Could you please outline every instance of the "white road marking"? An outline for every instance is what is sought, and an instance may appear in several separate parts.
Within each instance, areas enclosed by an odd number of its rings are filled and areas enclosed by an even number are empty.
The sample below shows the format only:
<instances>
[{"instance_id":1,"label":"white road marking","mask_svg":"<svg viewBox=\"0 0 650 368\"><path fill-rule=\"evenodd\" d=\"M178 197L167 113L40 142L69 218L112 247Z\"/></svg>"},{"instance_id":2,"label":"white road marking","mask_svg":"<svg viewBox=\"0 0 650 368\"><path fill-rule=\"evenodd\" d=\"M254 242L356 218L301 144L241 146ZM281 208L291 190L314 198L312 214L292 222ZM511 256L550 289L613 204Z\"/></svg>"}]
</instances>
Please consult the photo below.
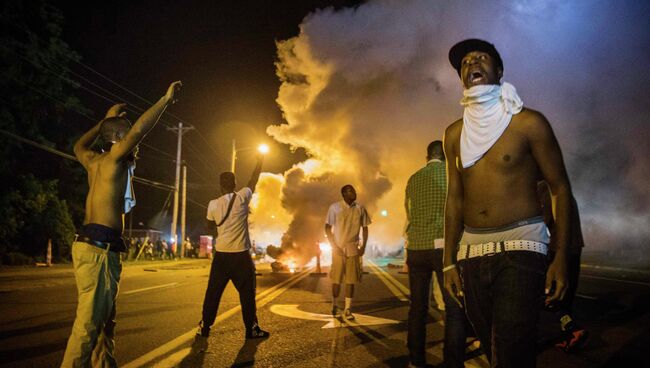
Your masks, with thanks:
<instances>
[{"instance_id":1,"label":"white road marking","mask_svg":"<svg viewBox=\"0 0 650 368\"><path fill-rule=\"evenodd\" d=\"M576 293L575 296L581 298L591 300L598 300L598 298L591 296Z\"/></svg>"},{"instance_id":2,"label":"white road marking","mask_svg":"<svg viewBox=\"0 0 650 368\"><path fill-rule=\"evenodd\" d=\"M327 322L321 329L345 327L348 324L352 326L366 326L390 324L396 324L400 323L399 321L355 313L354 312L355 320L353 321L348 321L344 324L339 323L337 319L330 315L324 314L313 313L300 310L296 304L289 305L278 304L271 306L270 310L274 313L285 317L301 319Z\"/></svg>"},{"instance_id":3,"label":"white road marking","mask_svg":"<svg viewBox=\"0 0 650 368\"><path fill-rule=\"evenodd\" d=\"M386 276L387 273L380 268L372 261L368 260L367 262L374 274L378 276L378 277L394 295L397 298L401 301L407 302L409 293L405 293L401 288L389 280Z\"/></svg>"},{"instance_id":4,"label":"white road marking","mask_svg":"<svg viewBox=\"0 0 650 368\"><path fill-rule=\"evenodd\" d=\"M197 327L196 327L183 334L151 351L132 361L124 365L123 368L134 368L146 366L151 366L151 362L163 356L185 344L191 341L195 336ZM256 296L257 308L260 308L281 294L295 284L309 275L312 268L309 268L274 286L262 292ZM166 366L161 366L162 361L155 366L160 367L174 367L183 360L189 350L185 349L186 354L175 353L164 360ZM236 306L219 315L214 323L220 322L232 316L241 310L241 306Z\"/></svg>"},{"instance_id":5,"label":"white road marking","mask_svg":"<svg viewBox=\"0 0 650 368\"><path fill-rule=\"evenodd\" d=\"M154 368L164 368L176 366L180 362L191 353L191 347L187 347L180 350L172 354L163 360L153 365Z\"/></svg>"},{"instance_id":6,"label":"white road marking","mask_svg":"<svg viewBox=\"0 0 650 368\"><path fill-rule=\"evenodd\" d=\"M615 282L626 283L630 284L646 286L650 286L650 283L637 281L624 280L611 278L594 276L584 275L580 275L581 278L586 278L604 280Z\"/></svg>"},{"instance_id":7,"label":"white road marking","mask_svg":"<svg viewBox=\"0 0 650 368\"><path fill-rule=\"evenodd\" d=\"M372 261L367 261L373 270L392 292L401 300L400 296L409 297L410 295L410 290L395 278ZM467 367L485 368L489 367L486 356L483 354L479 356L464 362ZM441 326L444 326L444 322L442 320L435 322ZM399 289L399 292L392 291L396 288ZM393 288L388 284L392 284ZM433 355L436 355L435 351Z\"/></svg>"},{"instance_id":8,"label":"white road marking","mask_svg":"<svg viewBox=\"0 0 650 368\"><path fill-rule=\"evenodd\" d=\"M175 282L171 283L160 285L144 288L119 293L122 295L127 295L145 291L151 290L168 287L171 286L178 284L178 282Z\"/></svg>"},{"instance_id":9,"label":"white road marking","mask_svg":"<svg viewBox=\"0 0 650 368\"><path fill-rule=\"evenodd\" d=\"M388 281L392 282L406 297L410 296L410 289L404 285L396 279L389 273L378 266L378 265L371 261L367 261L378 270L381 271L382 275L386 277Z\"/></svg>"}]
</instances>

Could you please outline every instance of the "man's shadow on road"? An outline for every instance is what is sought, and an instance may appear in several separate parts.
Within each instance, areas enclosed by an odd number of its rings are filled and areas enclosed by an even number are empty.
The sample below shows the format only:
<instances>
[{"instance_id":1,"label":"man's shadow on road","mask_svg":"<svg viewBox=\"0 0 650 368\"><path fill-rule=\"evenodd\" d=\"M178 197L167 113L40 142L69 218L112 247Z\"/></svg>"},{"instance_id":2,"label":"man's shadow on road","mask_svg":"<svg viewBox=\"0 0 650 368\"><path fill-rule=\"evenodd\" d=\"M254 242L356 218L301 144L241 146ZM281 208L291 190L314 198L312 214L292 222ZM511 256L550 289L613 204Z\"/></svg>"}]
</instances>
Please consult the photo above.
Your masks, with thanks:
<instances>
[{"instance_id":1,"label":"man's shadow on road","mask_svg":"<svg viewBox=\"0 0 650 368\"><path fill-rule=\"evenodd\" d=\"M242 346L239 351L231 368L251 367L254 366L255 360L255 355L257 351L258 345L266 339L247 339Z\"/></svg>"},{"instance_id":2,"label":"man's shadow on road","mask_svg":"<svg viewBox=\"0 0 650 368\"><path fill-rule=\"evenodd\" d=\"M191 346L190 351L183 359L178 365L178 367L185 368L198 367L202 367L204 362L208 346L208 341L207 337L195 336L194 340Z\"/></svg>"},{"instance_id":3,"label":"man's shadow on road","mask_svg":"<svg viewBox=\"0 0 650 368\"><path fill-rule=\"evenodd\" d=\"M203 338L196 336L191 346L190 353L179 363L178 367L186 368L197 367L202 367L205 360L208 346L207 338ZM255 357L257 350L259 344L266 339L247 339L241 347L233 364L231 367L234 368L253 367L255 362Z\"/></svg>"}]
</instances>

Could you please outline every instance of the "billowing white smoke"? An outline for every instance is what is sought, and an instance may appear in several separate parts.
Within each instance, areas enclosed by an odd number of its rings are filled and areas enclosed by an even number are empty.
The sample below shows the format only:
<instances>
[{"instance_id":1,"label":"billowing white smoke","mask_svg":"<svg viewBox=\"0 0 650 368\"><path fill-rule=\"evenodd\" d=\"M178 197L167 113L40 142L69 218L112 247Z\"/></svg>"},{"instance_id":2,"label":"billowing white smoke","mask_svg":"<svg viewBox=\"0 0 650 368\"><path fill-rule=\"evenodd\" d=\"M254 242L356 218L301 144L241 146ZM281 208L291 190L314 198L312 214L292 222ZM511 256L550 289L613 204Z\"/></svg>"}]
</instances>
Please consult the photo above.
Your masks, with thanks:
<instances>
[{"instance_id":1,"label":"billowing white smoke","mask_svg":"<svg viewBox=\"0 0 650 368\"><path fill-rule=\"evenodd\" d=\"M625 227L628 218L640 218L642 223L648 223L647 174L645 159L648 155L646 119L649 73L635 73L627 67L648 48L648 28L641 14L647 13L619 1L616 5L570 4L560 1L504 1L496 2L388 1L369 1L355 9L323 9L309 15L301 23L299 36L278 43L277 72L282 82L277 100L288 123L269 127L267 131L277 141L305 149L311 158L279 176L263 178L275 181L282 194L260 192L260 203L267 200L285 212L286 245L315 250L315 244L324 237L323 228L328 205L340 198L340 186L349 183L356 187L359 201L367 206L373 218L370 232L373 243L388 247L399 245L404 222L403 193L408 176L424 164L427 143L442 138L445 127L462 115L458 102L462 91L458 77L447 61L447 51L455 42L472 36L494 42L504 59L505 79L515 85L527 106L543 111L552 123L563 148L576 193L582 209L587 242L596 242L588 227L611 224L614 237L631 230L636 238L648 238L648 230ZM615 144L597 144L603 151L592 151L594 131L607 142L616 139ZM610 171L616 163L624 163L622 174ZM604 178L629 184L600 185ZM608 24L603 20L625 18L625 22ZM383 208L389 212L387 218L378 215ZM617 223L604 221L612 217L619 218ZM602 170L600 162L613 163ZM612 50L622 53L613 57Z\"/></svg>"}]
</instances>

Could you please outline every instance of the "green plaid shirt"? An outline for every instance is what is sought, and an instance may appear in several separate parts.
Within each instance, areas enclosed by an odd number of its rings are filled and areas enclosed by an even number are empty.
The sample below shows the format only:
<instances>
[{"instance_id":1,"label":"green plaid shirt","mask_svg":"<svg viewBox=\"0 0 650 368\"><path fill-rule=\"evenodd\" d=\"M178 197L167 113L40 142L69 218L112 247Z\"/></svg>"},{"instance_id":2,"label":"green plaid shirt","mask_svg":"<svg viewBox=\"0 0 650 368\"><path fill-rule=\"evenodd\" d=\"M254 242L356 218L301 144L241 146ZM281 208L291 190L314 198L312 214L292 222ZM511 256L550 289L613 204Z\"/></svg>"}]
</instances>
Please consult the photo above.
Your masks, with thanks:
<instances>
[{"instance_id":1,"label":"green plaid shirt","mask_svg":"<svg viewBox=\"0 0 650 368\"><path fill-rule=\"evenodd\" d=\"M446 197L446 180L445 163L438 160L432 160L424 167L411 176L408 182L405 193L405 206L407 217L407 226L405 232L408 241L407 250L421 250L434 249L434 240L444 238L444 208Z\"/></svg>"}]
</instances>

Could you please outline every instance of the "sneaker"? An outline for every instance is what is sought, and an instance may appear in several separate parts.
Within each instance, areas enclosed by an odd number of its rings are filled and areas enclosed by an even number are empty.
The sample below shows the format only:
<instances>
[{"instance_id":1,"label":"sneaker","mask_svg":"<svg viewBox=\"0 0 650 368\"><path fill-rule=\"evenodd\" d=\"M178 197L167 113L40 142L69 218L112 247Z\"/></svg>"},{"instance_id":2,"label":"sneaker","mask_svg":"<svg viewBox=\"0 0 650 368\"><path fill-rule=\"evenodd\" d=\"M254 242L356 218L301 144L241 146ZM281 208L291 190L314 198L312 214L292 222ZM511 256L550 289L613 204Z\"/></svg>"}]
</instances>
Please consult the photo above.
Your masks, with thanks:
<instances>
[{"instance_id":1,"label":"sneaker","mask_svg":"<svg viewBox=\"0 0 650 368\"><path fill-rule=\"evenodd\" d=\"M196 334L197 336L204 337L209 337L210 329L210 327L207 327L203 326L203 322L201 321L199 324Z\"/></svg>"},{"instance_id":2,"label":"sneaker","mask_svg":"<svg viewBox=\"0 0 650 368\"><path fill-rule=\"evenodd\" d=\"M246 333L246 339L269 338L270 334L270 333L261 329L256 323L251 330Z\"/></svg>"},{"instance_id":3,"label":"sneaker","mask_svg":"<svg viewBox=\"0 0 650 368\"><path fill-rule=\"evenodd\" d=\"M587 340L588 336L588 332L584 329L580 328L580 329L571 330L567 331L565 336L563 340L555 345L557 347L561 349L566 353L571 353L576 351L583 347Z\"/></svg>"},{"instance_id":4,"label":"sneaker","mask_svg":"<svg viewBox=\"0 0 650 368\"><path fill-rule=\"evenodd\" d=\"M344 314L344 318L349 321L351 321L355 320L355 317L350 310L351 309L345 309Z\"/></svg>"}]
</instances>

